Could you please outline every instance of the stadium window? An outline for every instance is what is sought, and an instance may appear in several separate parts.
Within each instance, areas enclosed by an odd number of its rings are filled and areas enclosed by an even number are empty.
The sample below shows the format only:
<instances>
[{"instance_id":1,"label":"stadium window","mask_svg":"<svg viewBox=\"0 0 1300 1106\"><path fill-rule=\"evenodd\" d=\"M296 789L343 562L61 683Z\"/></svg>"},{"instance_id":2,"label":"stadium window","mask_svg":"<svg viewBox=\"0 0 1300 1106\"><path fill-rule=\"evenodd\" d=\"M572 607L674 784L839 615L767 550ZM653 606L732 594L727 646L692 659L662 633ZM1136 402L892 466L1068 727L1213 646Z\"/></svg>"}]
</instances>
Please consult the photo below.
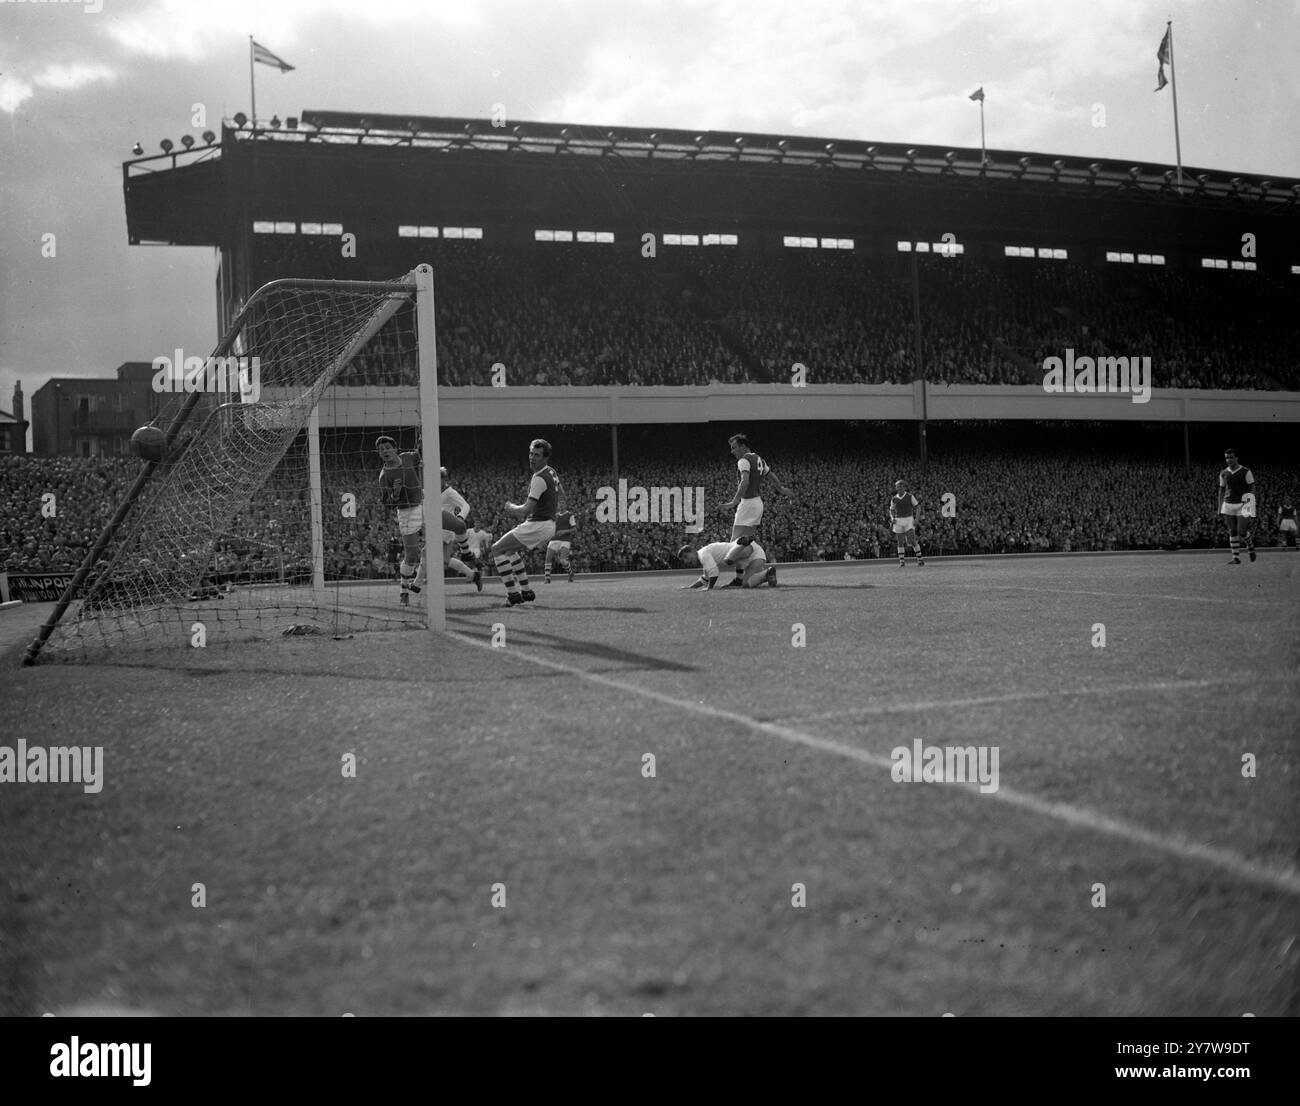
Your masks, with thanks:
<instances>
[{"instance_id":1,"label":"stadium window","mask_svg":"<svg viewBox=\"0 0 1300 1106\"><path fill-rule=\"evenodd\" d=\"M463 228L447 226L442 228L443 237L447 239L461 239L464 237L463 232Z\"/></svg>"},{"instance_id":2,"label":"stadium window","mask_svg":"<svg viewBox=\"0 0 1300 1106\"><path fill-rule=\"evenodd\" d=\"M419 228L414 225L399 225L398 230L398 238L414 238L419 236ZM304 224L304 233L307 233L306 228L306 224Z\"/></svg>"},{"instance_id":3,"label":"stadium window","mask_svg":"<svg viewBox=\"0 0 1300 1106\"><path fill-rule=\"evenodd\" d=\"M483 229L480 227L466 227L464 230L464 236L466 239L479 240L483 240Z\"/></svg>"},{"instance_id":4,"label":"stadium window","mask_svg":"<svg viewBox=\"0 0 1300 1106\"><path fill-rule=\"evenodd\" d=\"M343 234L343 227L341 223L323 223L323 233L328 236L338 236Z\"/></svg>"},{"instance_id":5,"label":"stadium window","mask_svg":"<svg viewBox=\"0 0 1300 1106\"><path fill-rule=\"evenodd\" d=\"M611 244L616 240L613 232L596 232L596 240L598 243Z\"/></svg>"},{"instance_id":6,"label":"stadium window","mask_svg":"<svg viewBox=\"0 0 1300 1106\"><path fill-rule=\"evenodd\" d=\"M842 238L838 240L838 248L844 250L855 250L855 240L850 238ZM960 252L960 246L957 251Z\"/></svg>"},{"instance_id":7,"label":"stadium window","mask_svg":"<svg viewBox=\"0 0 1300 1106\"><path fill-rule=\"evenodd\" d=\"M1235 259L1231 261L1231 268L1235 270L1242 270L1246 267L1243 261Z\"/></svg>"},{"instance_id":8,"label":"stadium window","mask_svg":"<svg viewBox=\"0 0 1300 1106\"><path fill-rule=\"evenodd\" d=\"M1107 251L1105 256L1106 262L1119 262L1120 258L1118 251Z\"/></svg>"},{"instance_id":9,"label":"stadium window","mask_svg":"<svg viewBox=\"0 0 1300 1106\"><path fill-rule=\"evenodd\" d=\"M697 234L683 234L681 237L681 244L685 246L700 246L700 236Z\"/></svg>"},{"instance_id":10,"label":"stadium window","mask_svg":"<svg viewBox=\"0 0 1300 1106\"><path fill-rule=\"evenodd\" d=\"M1152 254L1152 264L1162 266L1166 264L1165 256L1158 254Z\"/></svg>"},{"instance_id":11,"label":"stadium window","mask_svg":"<svg viewBox=\"0 0 1300 1106\"><path fill-rule=\"evenodd\" d=\"M1254 261L1246 261L1244 264L1244 268L1248 271L1257 271L1257 263Z\"/></svg>"},{"instance_id":12,"label":"stadium window","mask_svg":"<svg viewBox=\"0 0 1300 1106\"><path fill-rule=\"evenodd\" d=\"M1037 251L1037 257L1041 259L1052 259L1052 248L1039 247Z\"/></svg>"},{"instance_id":13,"label":"stadium window","mask_svg":"<svg viewBox=\"0 0 1300 1106\"><path fill-rule=\"evenodd\" d=\"M555 233L553 230L543 229L536 229L534 233L535 241L548 242L553 242Z\"/></svg>"},{"instance_id":14,"label":"stadium window","mask_svg":"<svg viewBox=\"0 0 1300 1106\"><path fill-rule=\"evenodd\" d=\"M436 226L421 225L418 229L420 238L439 238L439 228Z\"/></svg>"},{"instance_id":15,"label":"stadium window","mask_svg":"<svg viewBox=\"0 0 1300 1106\"><path fill-rule=\"evenodd\" d=\"M315 222L304 222L300 224L300 232L305 235L320 235L322 232L322 224Z\"/></svg>"},{"instance_id":16,"label":"stadium window","mask_svg":"<svg viewBox=\"0 0 1300 1106\"><path fill-rule=\"evenodd\" d=\"M915 245L915 249L917 253L930 252L930 244L926 242L917 242Z\"/></svg>"},{"instance_id":17,"label":"stadium window","mask_svg":"<svg viewBox=\"0 0 1300 1106\"><path fill-rule=\"evenodd\" d=\"M1137 256L1137 263L1147 265L1151 264L1151 254L1139 253Z\"/></svg>"},{"instance_id":18,"label":"stadium window","mask_svg":"<svg viewBox=\"0 0 1300 1106\"><path fill-rule=\"evenodd\" d=\"M838 240L834 238L825 237L820 239L820 246L824 249L838 249Z\"/></svg>"},{"instance_id":19,"label":"stadium window","mask_svg":"<svg viewBox=\"0 0 1300 1106\"><path fill-rule=\"evenodd\" d=\"M1120 257L1120 262L1125 263L1132 264L1135 260L1134 254L1130 252L1121 252Z\"/></svg>"},{"instance_id":20,"label":"stadium window","mask_svg":"<svg viewBox=\"0 0 1300 1106\"><path fill-rule=\"evenodd\" d=\"M1228 262L1224 259L1215 259L1214 265L1216 269L1220 269L1224 270L1228 269Z\"/></svg>"},{"instance_id":21,"label":"stadium window","mask_svg":"<svg viewBox=\"0 0 1300 1106\"><path fill-rule=\"evenodd\" d=\"M581 230L577 232L577 241L581 243L595 243L596 240L595 231L583 231Z\"/></svg>"},{"instance_id":22,"label":"stadium window","mask_svg":"<svg viewBox=\"0 0 1300 1106\"><path fill-rule=\"evenodd\" d=\"M735 234L720 234L720 244L724 246L738 246L738 236Z\"/></svg>"},{"instance_id":23,"label":"stadium window","mask_svg":"<svg viewBox=\"0 0 1300 1106\"><path fill-rule=\"evenodd\" d=\"M897 248L898 252L912 252L912 243L909 241L897 241Z\"/></svg>"},{"instance_id":24,"label":"stadium window","mask_svg":"<svg viewBox=\"0 0 1300 1106\"><path fill-rule=\"evenodd\" d=\"M1215 264L1214 259L1205 257L1201 258L1201 267L1211 269L1215 268Z\"/></svg>"},{"instance_id":25,"label":"stadium window","mask_svg":"<svg viewBox=\"0 0 1300 1106\"><path fill-rule=\"evenodd\" d=\"M681 246L681 235L676 233L665 233L663 236L663 241L664 245Z\"/></svg>"},{"instance_id":26,"label":"stadium window","mask_svg":"<svg viewBox=\"0 0 1300 1106\"><path fill-rule=\"evenodd\" d=\"M805 236L800 238L800 246L803 248L817 248L817 238L812 236Z\"/></svg>"},{"instance_id":27,"label":"stadium window","mask_svg":"<svg viewBox=\"0 0 1300 1106\"><path fill-rule=\"evenodd\" d=\"M1004 256L1011 257L1020 257L1020 247L1016 246L1008 245L1004 247Z\"/></svg>"},{"instance_id":28,"label":"stadium window","mask_svg":"<svg viewBox=\"0 0 1300 1106\"><path fill-rule=\"evenodd\" d=\"M574 232L570 230L556 230L554 233L554 242L566 242L570 243L574 241Z\"/></svg>"},{"instance_id":29,"label":"stadium window","mask_svg":"<svg viewBox=\"0 0 1300 1106\"><path fill-rule=\"evenodd\" d=\"M703 245L707 247L708 246L718 245L720 242L720 236L715 233L703 235Z\"/></svg>"},{"instance_id":30,"label":"stadium window","mask_svg":"<svg viewBox=\"0 0 1300 1106\"><path fill-rule=\"evenodd\" d=\"M290 221L276 221L274 225L276 234L293 234L297 233L297 226L296 222Z\"/></svg>"},{"instance_id":31,"label":"stadium window","mask_svg":"<svg viewBox=\"0 0 1300 1106\"><path fill-rule=\"evenodd\" d=\"M1300 265L1293 265L1289 268L1292 275L1300 275Z\"/></svg>"},{"instance_id":32,"label":"stadium window","mask_svg":"<svg viewBox=\"0 0 1300 1106\"><path fill-rule=\"evenodd\" d=\"M1068 250L1061 248L1053 248L1051 252L1052 259L1061 260L1068 260Z\"/></svg>"},{"instance_id":33,"label":"stadium window","mask_svg":"<svg viewBox=\"0 0 1300 1106\"><path fill-rule=\"evenodd\" d=\"M274 221L256 220L253 223L253 233L258 234L270 234L275 232L275 225Z\"/></svg>"}]
</instances>

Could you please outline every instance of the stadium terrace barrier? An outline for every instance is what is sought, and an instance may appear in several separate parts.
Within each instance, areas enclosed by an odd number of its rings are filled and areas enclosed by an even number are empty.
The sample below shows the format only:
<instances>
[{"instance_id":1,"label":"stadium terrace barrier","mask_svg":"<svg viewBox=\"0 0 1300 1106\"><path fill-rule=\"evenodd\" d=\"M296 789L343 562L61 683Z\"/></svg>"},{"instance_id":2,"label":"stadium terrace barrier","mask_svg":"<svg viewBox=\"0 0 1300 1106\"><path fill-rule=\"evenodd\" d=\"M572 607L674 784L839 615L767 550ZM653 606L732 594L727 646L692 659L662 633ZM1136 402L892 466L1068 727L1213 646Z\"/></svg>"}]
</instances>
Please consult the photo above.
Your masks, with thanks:
<instances>
[{"instance_id":1,"label":"stadium terrace barrier","mask_svg":"<svg viewBox=\"0 0 1300 1106\"><path fill-rule=\"evenodd\" d=\"M763 421L928 420L1075 420L1273 423L1300 422L1300 392L1260 392L1153 389L1150 403L1134 404L1128 394L1049 394L1035 385L998 386L928 384L917 383L898 385L718 385L691 387L483 386L439 387L439 417L442 426L607 425ZM418 397L414 388L343 387L327 390L320 405L321 426L369 428L381 408L390 424L419 423ZM263 388L264 399L275 403L278 389Z\"/></svg>"}]
</instances>

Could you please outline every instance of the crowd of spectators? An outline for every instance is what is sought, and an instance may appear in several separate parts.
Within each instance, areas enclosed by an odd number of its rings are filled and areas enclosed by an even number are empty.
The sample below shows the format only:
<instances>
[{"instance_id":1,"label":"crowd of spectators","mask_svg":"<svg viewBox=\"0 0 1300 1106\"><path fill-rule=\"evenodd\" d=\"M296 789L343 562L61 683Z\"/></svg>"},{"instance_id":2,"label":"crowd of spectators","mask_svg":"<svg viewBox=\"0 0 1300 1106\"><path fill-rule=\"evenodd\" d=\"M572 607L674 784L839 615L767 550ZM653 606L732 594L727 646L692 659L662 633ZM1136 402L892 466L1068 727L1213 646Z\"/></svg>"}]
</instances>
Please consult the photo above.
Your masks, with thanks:
<instances>
[{"instance_id":1,"label":"crowd of spectators","mask_svg":"<svg viewBox=\"0 0 1300 1106\"><path fill-rule=\"evenodd\" d=\"M789 379L794 364L805 365L809 382L881 384L910 382L921 374L935 384L1042 384L1044 360L1072 348L1077 356L1150 357L1154 388L1300 389L1300 324L1290 306L1296 291L1263 274L1112 264L1100 269L1073 261L923 257L917 259L922 365L917 366L911 256L866 257L844 251L791 251L775 256L662 248L657 260L636 262L593 248L497 253L477 245L447 252L436 265L439 378L444 385L492 384L496 365L509 385L695 385ZM394 386L416 381L413 312L405 311L371 342L342 377L343 384Z\"/></svg>"},{"instance_id":2,"label":"crowd of spectators","mask_svg":"<svg viewBox=\"0 0 1300 1106\"><path fill-rule=\"evenodd\" d=\"M1184 466L1146 456L1016 448L999 439L933 456L922 476L914 453L901 449L810 448L809 444L763 443L760 450L794 494L770 499L759 537L774 559L784 561L893 556L887 506L894 479L907 478L922 507L918 531L928 554L1186 548L1224 545L1224 527L1216 512L1216 466ZM641 448L625 457L619 474L631 486L704 488L705 531L689 537L681 523L599 522L595 511L605 488L618 489L607 455L590 445L566 450L557 442L556 461L567 503L579 517L573 552L582 570L673 568L679 545L728 537L731 515L721 507L735 492L735 465L717 449ZM0 572L69 572L79 565L135 477L138 463L124 459L0 457ZM303 579L311 572L306 460L296 446L241 515L214 535L212 549L194 553L211 559L213 577L223 581ZM325 504L355 497L355 517L333 508L324 512L327 578L390 578L389 542L395 533L392 509L379 502L376 459L358 438L355 450L328 456L323 474ZM476 524L497 537L514 524L501 508L505 500L522 500L528 481L526 457L499 453L490 460L449 461L453 483L472 505ZM1300 468L1272 462L1256 471L1260 500L1259 543L1277 543L1276 506L1300 493Z\"/></svg>"}]
</instances>

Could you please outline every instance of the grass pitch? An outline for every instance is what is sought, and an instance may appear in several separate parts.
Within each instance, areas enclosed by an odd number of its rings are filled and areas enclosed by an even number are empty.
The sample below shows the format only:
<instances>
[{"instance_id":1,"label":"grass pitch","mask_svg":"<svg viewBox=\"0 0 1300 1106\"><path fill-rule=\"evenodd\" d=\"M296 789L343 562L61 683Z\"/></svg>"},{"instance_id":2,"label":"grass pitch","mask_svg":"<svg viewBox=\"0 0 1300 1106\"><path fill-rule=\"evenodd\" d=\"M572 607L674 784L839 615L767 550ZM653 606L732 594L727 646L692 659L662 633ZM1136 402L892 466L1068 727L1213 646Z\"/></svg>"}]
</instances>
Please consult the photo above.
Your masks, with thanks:
<instances>
[{"instance_id":1,"label":"grass pitch","mask_svg":"<svg viewBox=\"0 0 1300 1106\"><path fill-rule=\"evenodd\" d=\"M445 1014L1298 1015L1297 710L1300 706L1295 620L1300 554L1268 551L1253 565L1225 566L1226 555L1056 557L781 569L779 589L681 592L690 575L534 584L536 605L505 610L500 582L449 590L449 636L397 631L203 650L179 646L93 665L6 668L0 678L13 743L104 746L104 790L86 795L77 784L6 784L0 791L0 1013L30 1014L98 1005L175 1014ZM999 787L893 781L891 750L931 745L998 747Z\"/></svg>"}]
</instances>

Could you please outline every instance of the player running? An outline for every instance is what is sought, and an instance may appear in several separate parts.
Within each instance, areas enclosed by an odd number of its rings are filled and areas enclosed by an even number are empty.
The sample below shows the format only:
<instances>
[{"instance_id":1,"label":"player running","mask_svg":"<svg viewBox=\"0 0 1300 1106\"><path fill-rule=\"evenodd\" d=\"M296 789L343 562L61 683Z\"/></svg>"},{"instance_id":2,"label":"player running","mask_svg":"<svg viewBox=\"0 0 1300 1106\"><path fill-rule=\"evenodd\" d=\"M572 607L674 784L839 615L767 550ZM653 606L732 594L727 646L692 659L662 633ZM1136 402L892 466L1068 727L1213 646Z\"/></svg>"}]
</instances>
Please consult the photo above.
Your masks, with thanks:
<instances>
[{"instance_id":1,"label":"player running","mask_svg":"<svg viewBox=\"0 0 1300 1106\"><path fill-rule=\"evenodd\" d=\"M729 438L729 446L740 473L737 490L730 501L723 505L724 510L736 510L731 536L733 543L742 537L754 537L762 520L764 509L762 493L765 482L770 484L777 494L789 494L789 489L783 486L764 460L752 451L746 434L737 434ZM744 575L743 566L738 566L735 579L724 586L731 587L742 586Z\"/></svg>"},{"instance_id":2,"label":"player running","mask_svg":"<svg viewBox=\"0 0 1300 1106\"><path fill-rule=\"evenodd\" d=\"M1232 556L1228 564L1238 566L1241 562L1239 554L1243 544L1247 550L1251 563L1257 559L1253 541L1253 522L1255 515L1256 501L1254 491L1255 480L1252 471L1240 464L1234 449L1226 449L1225 454L1226 467L1220 472L1218 482L1219 514L1223 516L1227 525Z\"/></svg>"},{"instance_id":3,"label":"player running","mask_svg":"<svg viewBox=\"0 0 1300 1106\"><path fill-rule=\"evenodd\" d=\"M532 474L526 501L519 504L504 503L504 508L508 514L523 521L494 543L491 550L494 562L507 590L507 607L535 600L535 593L529 589L523 554L554 538L556 530L555 517L561 490L559 477L548 463L551 453L551 444L541 438L530 442L529 463Z\"/></svg>"},{"instance_id":4,"label":"player running","mask_svg":"<svg viewBox=\"0 0 1300 1106\"><path fill-rule=\"evenodd\" d=\"M777 587L776 566L767 564L766 551L751 537L745 536L734 542L718 542L709 544L697 551L684 544L678 551L678 559L688 566L700 565L704 573L694 583L682 586L680 590L713 589L724 566L736 566L743 587L754 588L764 584Z\"/></svg>"},{"instance_id":5,"label":"player running","mask_svg":"<svg viewBox=\"0 0 1300 1106\"><path fill-rule=\"evenodd\" d=\"M462 558L473 560L473 554L470 550L468 531L458 535L446 528L442 529L443 563L472 582L480 594L483 590L481 569L476 565L471 568ZM450 485L447 469L443 466L440 470L441 494L441 506L444 514L450 511L455 517L467 522L472 512L468 503L458 491ZM459 557L453 555L453 547L459 553Z\"/></svg>"},{"instance_id":6,"label":"player running","mask_svg":"<svg viewBox=\"0 0 1300 1106\"><path fill-rule=\"evenodd\" d=\"M895 482L895 493L891 498L889 505L889 513L896 544L900 567L906 567L906 549L909 545L914 549L918 566L924 567L924 561L919 540L914 529L916 514L920 502L909 492L907 482L901 479Z\"/></svg>"},{"instance_id":7,"label":"player running","mask_svg":"<svg viewBox=\"0 0 1300 1106\"><path fill-rule=\"evenodd\" d=\"M396 508L397 522L404 553L398 567L400 582L399 605L408 607L410 593L420 593L426 577L426 568L423 556L423 494L420 455L416 451L398 452L396 440L389 436L382 436L376 440L375 447L383 463L379 479L383 504ZM449 512L443 511L443 526L458 534L464 534L465 523Z\"/></svg>"},{"instance_id":8,"label":"player running","mask_svg":"<svg viewBox=\"0 0 1300 1106\"><path fill-rule=\"evenodd\" d=\"M558 514L556 521L556 531L554 539L548 542L545 555L544 578L546 583L551 582L552 562L559 560L562 570L567 571L570 584L574 581L574 569L571 551L571 538L576 529L576 515L571 511L566 509Z\"/></svg>"}]
</instances>

